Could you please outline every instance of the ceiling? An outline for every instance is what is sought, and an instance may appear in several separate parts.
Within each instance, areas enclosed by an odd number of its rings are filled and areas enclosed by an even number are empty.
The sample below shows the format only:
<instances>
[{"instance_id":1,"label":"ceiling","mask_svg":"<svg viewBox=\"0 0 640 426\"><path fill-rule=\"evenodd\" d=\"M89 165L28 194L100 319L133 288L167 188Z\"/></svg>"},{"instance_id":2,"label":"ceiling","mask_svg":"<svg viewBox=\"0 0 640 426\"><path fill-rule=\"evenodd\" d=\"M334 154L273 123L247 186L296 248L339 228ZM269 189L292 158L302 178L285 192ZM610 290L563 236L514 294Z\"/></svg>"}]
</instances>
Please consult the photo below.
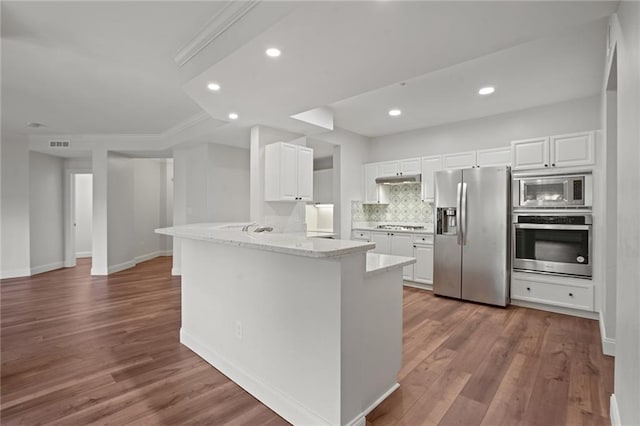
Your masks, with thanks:
<instances>
[{"instance_id":1,"label":"ceiling","mask_svg":"<svg viewBox=\"0 0 640 426\"><path fill-rule=\"evenodd\" d=\"M179 70L173 61L176 51L226 3L219 2L26 2L2 1L2 127L13 132L90 134L111 133L123 134L138 133L160 133L202 110L183 91ZM36 130L25 127L28 122L39 122L48 126Z\"/></svg>"},{"instance_id":2,"label":"ceiling","mask_svg":"<svg viewBox=\"0 0 640 426\"><path fill-rule=\"evenodd\" d=\"M311 126L288 117L321 106L334 106L336 125L371 136L397 132L449 121L454 121L594 94L599 89L604 61L604 18L616 10L616 2L427 2L367 1L363 2L303 2L285 17L185 84L185 90L205 110L215 118L225 120L229 112L238 112L240 125L262 123L296 132L311 133ZM478 85L486 83L503 84L491 100L464 96L477 93ZM407 106L401 120L390 121L386 113L392 101ZM283 54L275 60L263 54L269 46L279 47ZM223 87L218 93L209 92L205 86L213 80ZM579 43L581 35L566 35L575 31L585 32L587 39ZM401 93L396 84L411 80Z\"/></svg>"},{"instance_id":3,"label":"ceiling","mask_svg":"<svg viewBox=\"0 0 640 426\"><path fill-rule=\"evenodd\" d=\"M2 1L2 127L13 131L46 134L160 134L204 110L213 118L210 133L197 135L197 140L248 146L248 127L259 124L312 135L320 130L289 116L325 105L335 112L335 125L368 136L377 136L598 94L602 81L606 17L616 10L617 1L559 2L414 2L410 1L302 2L262 2L181 69L174 61L177 51L196 36L230 2L20 2ZM495 95L479 97L476 89L487 84L496 85ZM279 46L283 55L276 59L265 57L266 47ZM392 106L404 110L401 117L392 118L386 113ZM26 123L36 121L48 125L40 129L25 128ZM215 80L222 88L214 94L205 86ZM234 122L227 118L232 110L241 116Z\"/></svg>"}]
</instances>

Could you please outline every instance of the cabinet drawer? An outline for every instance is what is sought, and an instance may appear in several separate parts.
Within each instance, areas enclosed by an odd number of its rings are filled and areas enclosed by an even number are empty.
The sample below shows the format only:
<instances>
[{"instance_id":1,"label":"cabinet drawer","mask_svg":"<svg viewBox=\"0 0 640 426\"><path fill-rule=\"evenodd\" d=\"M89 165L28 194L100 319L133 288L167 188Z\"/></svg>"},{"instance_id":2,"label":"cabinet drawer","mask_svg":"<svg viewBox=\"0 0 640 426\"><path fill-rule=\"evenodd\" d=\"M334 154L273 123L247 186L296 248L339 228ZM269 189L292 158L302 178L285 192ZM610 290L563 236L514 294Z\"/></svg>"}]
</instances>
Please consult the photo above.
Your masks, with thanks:
<instances>
[{"instance_id":1,"label":"cabinet drawer","mask_svg":"<svg viewBox=\"0 0 640 426\"><path fill-rule=\"evenodd\" d=\"M594 293L593 286L576 286L546 283L524 280L512 279L511 290L511 298L514 299L565 307L590 311L594 310Z\"/></svg>"},{"instance_id":2,"label":"cabinet drawer","mask_svg":"<svg viewBox=\"0 0 640 426\"><path fill-rule=\"evenodd\" d=\"M428 245L432 245L433 243L433 235L415 235L414 244Z\"/></svg>"},{"instance_id":3,"label":"cabinet drawer","mask_svg":"<svg viewBox=\"0 0 640 426\"><path fill-rule=\"evenodd\" d=\"M369 231L352 231L351 238L353 240L365 240L370 241L371 237L371 235Z\"/></svg>"}]
</instances>

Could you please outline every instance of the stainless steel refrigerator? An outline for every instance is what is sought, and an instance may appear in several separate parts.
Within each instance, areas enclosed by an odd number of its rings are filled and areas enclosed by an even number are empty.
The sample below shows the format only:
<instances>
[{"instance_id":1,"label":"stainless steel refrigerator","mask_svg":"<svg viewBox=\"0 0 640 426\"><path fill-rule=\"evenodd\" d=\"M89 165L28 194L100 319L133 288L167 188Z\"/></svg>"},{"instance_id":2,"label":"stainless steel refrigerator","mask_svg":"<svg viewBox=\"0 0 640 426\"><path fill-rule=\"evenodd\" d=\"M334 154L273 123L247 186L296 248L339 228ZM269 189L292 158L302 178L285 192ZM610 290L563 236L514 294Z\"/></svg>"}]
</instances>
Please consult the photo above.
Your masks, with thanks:
<instances>
[{"instance_id":1,"label":"stainless steel refrigerator","mask_svg":"<svg viewBox=\"0 0 640 426\"><path fill-rule=\"evenodd\" d=\"M510 185L511 179L509 166L438 171L435 175L435 191L436 229L434 241L434 267L433 288L435 294L494 305L505 306L509 301L511 230L510 215Z\"/></svg>"}]
</instances>

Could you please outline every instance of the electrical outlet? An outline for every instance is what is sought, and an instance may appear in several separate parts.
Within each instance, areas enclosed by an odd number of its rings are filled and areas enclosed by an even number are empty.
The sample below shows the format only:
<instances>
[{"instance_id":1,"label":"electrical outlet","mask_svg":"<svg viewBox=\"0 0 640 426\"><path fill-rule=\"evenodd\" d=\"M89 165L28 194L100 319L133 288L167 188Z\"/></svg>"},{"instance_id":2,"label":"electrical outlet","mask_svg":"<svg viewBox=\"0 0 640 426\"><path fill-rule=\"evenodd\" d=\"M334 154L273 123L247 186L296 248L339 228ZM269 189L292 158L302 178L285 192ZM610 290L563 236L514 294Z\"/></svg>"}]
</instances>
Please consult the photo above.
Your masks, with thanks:
<instances>
[{"instance_id":1,"label":"electrical outlet","mask_svg":"<svg viewBox=\"0 0 640 426\"><path fill-rule=\"evenodd\" d=\"M236 335L237 339L241 340L243 335L243 330L242 323L240 320L236 320Z\"/></svg>"}]
</instances>

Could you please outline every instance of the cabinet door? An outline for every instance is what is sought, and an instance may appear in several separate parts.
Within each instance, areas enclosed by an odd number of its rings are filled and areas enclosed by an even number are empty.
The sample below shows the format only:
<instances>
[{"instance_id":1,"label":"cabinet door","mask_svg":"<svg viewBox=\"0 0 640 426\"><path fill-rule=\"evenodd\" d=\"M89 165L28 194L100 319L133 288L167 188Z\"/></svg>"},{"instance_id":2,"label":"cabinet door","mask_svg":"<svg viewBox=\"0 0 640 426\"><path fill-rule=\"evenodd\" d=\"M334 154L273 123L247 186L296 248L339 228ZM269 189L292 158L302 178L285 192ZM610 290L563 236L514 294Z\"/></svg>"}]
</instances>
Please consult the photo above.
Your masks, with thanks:
<instances>
[{"instance_id":1,"label":"cabinet door","mask_svg":"<svg viewBox=\"0 0 640 426\"><path fill-rule=\"evenodd\" d=\"M470 152L466 152L447 155L443 156L443 165L445 169L457 169L470 168L475 167L476 163L476 154L475 150Z\"/></svg>"},{"instance_id":2,"label":"cabinet door","mask_svg":"<svg viewBox=\"0 0 640 426\"><path fill-rule=\"evenodd\" d=\"M595 163L594 132L586 132L566 135L550 136L550 158L552 167L565 167L591 165Z\"/></svg>"},{"instance_id":3,"label":"cabinet door","mask_svg":"<svg viewBox=\"0 0 640 426\"><path fill-rule=\"evenodd\" d=\"M372 164L365 164L363 173L364 177L364 183L363 181L364 189L364 203L369 204L373 204L378 202L378 194L377 185L375 181L376 178L379 177L379 163L374 163Z\"/></svg>"},{"instance_id":4,"label":"cabinet door","mask_svg":"<svg viewBox=\"0 0 640 426\"><path fill-rule=\"evenodd\" d=\"M511 142L512 168L515 170L536 169L549 167L549 138L545 137Z\"/></svg>"},{"instance_id":5,"label":"cabinet door","mask_svg":"<svg viewBox=\"0 0 640 426\"><path fill-rule=\"evenodd\" d=\"M413 248L414 236L410 234L403 234L391 233L390 240L390 254L400 256L413 257ZM403 268L403 279L408 280L413 280L413 265L408 265Z\"/></svg>"},{"instance_id":6,"label":"cabinet door","mask_svg":"<svg viewBox=\"0 0 640 426\"><path fill-rule=\"evenodd\" d=\"M398 161L390 161L386 162L380 163L381 168L380 172L380 176L394 176L399 175L400 171L400 162Z\"/></svg>"},{"instance_id":7,"label":"cabinet door","mask_svg":"<svg viewBox=\"0 0 640 426\"><path fill-rule=\"evenodd\" d=\"M282 143L280 149L280 192L279 200L294 200L297 198L298 170L298 164L297 146L288 144Z\"/></svg>"},{"instance_id":8,"label":"cabinet door","mask_svg":"<svg viewBox=\"0 0 640 426\"><path fill-rule=\"evenodd\" d=\"M442 156L434 156L432 157L423 157L421 161L422 163L422 200L433 202L435 193L435 178L434 174L435 172L443 169L442 160Z\"/></svg>"},{"instance_id":9,"label":"cabinet door","mask_svg":"<svg viewBox=\"0 0 640 426\"><path fill-rule=\"evenodd\" d=\"M414 256L416 259L416 263L414 266L414 281L422 283L431 284L433 283L433 246L429 245L429 246L416 245L414 249Z\"/></svg>"},{"instance_id":10,"label":"cabinet door","mask_svg":"<svg viewBox=\"0 0 640 426\"><path fill-rule=\"evenodd\" d=\"M299 200L306 201L313 201L313 150L310 148L299 146L297 148L297 195Z\"/></svg>"},{"instance_id":11,"label":"cabinet door","mask_svg":"<svg viewBox=\"0 0 640 426\"><path fill-rule=\"evenodd\" d=\"M417 174L421 173L421 158L414 158L412 159L408 159L400 161L400 172L402 175Z\"/></svg>"},{"instance_id":12,"label":"cabinet door","mask_svg":"<svg viewBox=\"0 0 640 426\"><path fill-rule=\"evenodd\" d=\"M314 171L313 174L313 201L316 203L321 203L321 197L319 185L320 185L319 172L320 171Z\"/></svg>"},{"instance_id":13,"label":"cabinet door","mask_svg":"<svg viewBox=\"0 0 640 426\"><path fill-rule=\"evenodd\" d=\"M511 166L511 147L507 147L503 148L482 150L477 150L477 167Z\"/></svg>"},{"instance_id":14,"label":"cabinet door","mask_svg":"<svg viewBox=\"0 0 640 426\"><path fill-rule=\"evenodd\" d=\"M374 242L376 245L376 247L370 251L373 253L386 254L390 254L390 238L389 233L385 232L371 232L371 242Z\"/></svg>"}]
</instances>

